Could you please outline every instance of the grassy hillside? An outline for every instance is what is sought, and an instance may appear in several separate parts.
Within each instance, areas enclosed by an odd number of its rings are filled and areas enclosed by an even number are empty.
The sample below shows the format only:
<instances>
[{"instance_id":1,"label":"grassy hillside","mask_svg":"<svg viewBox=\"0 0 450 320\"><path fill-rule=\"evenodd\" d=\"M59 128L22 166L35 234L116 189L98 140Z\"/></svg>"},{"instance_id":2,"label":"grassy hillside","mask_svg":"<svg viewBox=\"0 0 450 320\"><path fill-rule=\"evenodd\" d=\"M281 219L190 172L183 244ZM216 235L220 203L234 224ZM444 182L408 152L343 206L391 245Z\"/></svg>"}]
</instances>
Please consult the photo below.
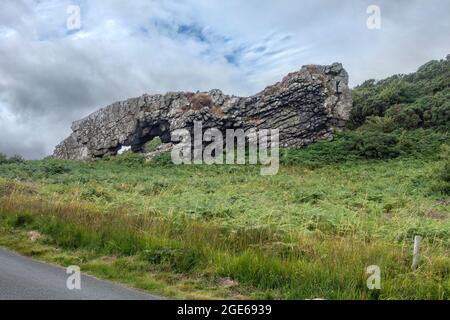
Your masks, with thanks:
<instances>
[{"instance_id":1,"label":"grassy hillside","mask_svg":"<svg viewBox=\"0 0 450 320\"><path fill-rule=\"evenodd\" d=\"M257 168L244 166L230 167L143 165L130 155L111 161L99 161L94 163L43 161L5 164L0 167L0 244L56 263L81 265L83 270L170 296L181 297L326 298L390 298L422 298L447 299L449 295L449 209L447 200L438 189L443 161L431 157L420 159L404 157L393 160L355 160L337 164L324 164L317 168L306 165L283 166L280 173L273 177L261 177ZM382 291L370 292L365 285L365 267L375 264L383 269ZM423 256L419 270L411 272L412 238L416 233L424 236ZM36 242L28 241L28 231L37 231L45 236ZM223 284L228 276L238 285L230 287Z\"/></svg>"},{"instance_id":2,"label":"grassy hillside","mask_svg":"<svg viewBox=\"0 0 450 320\"><path fill-rule=\"evenodd\" d=\"M450 54L447 59L438 61L434 60L420 67L417 72L406 75L396 75L381 81L369 80L353 90L354 106L352 114L352 127L357 127L363 124L369 116L387 117L398 127L407 129L430 128L449 131L450 127Z\"/></svg>"},{"instance_id":3,"label":"grassy hillside","mask_svg":"<svg viewBox=\"0 0 450 320\"><path fill-rule=\"evenodd\" d=\"M393 77L380 82L369 81L354 91L355 107L352 117L353 130L340 134L332 141L321 142L301 150L282 150L280 174L270 177L261 177L257 166L173 166L165 154L148 165L140 155L127 154L94 162L60 161L56 160L24 161L17 157L10 159L0 157L0 244L44 260L64 265L77 264L84 271L171 297L191 298L340 299L450 299L450 206L450 156L448 124L449 107L448 102L449 86L448 61L428 63L413 75ZM377 264L382 270L381 290L370 291L366 285L366 267ZM422 235L424 239L419 269L411 271L413 235Z\"/></svg>"}]
</instances>

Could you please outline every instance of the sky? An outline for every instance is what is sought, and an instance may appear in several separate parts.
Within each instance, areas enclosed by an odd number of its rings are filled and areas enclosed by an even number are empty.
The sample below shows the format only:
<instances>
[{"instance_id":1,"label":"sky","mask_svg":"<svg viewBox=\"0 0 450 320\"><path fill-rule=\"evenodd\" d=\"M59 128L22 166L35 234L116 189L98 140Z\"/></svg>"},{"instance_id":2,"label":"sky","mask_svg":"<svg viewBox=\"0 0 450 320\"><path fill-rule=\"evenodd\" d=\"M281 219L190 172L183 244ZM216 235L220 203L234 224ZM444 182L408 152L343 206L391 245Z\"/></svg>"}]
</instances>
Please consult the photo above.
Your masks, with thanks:
<instances>
[{"instance_id":1,"label":"sky","mask_svg":"<svg viewBox=\"0 0 450 320\"><path fill-rule=\"evenodd\" d=\"M393 74L414 72L421 64L433 59L443 59L450 51L450 1L446 0L246 0L132 0L1 0L0 5L0 152L9 155L19 154L28 159L39 159L51 154L56 145L70 134L71 123L110 103L148 93L152 94L170 91L208 91L216 87L228 94L244 96L251 95L280 80L288 73L300 69L302 65L341 62L350 74L350 85L354 86L370 78L381 79ZM372 21L374 12L366 10L373 5L379 6L380 28L368 28L367 20ZM67 9L75 6L79 7L80 29L76 12Z\"/></svg>"}]
</instances>

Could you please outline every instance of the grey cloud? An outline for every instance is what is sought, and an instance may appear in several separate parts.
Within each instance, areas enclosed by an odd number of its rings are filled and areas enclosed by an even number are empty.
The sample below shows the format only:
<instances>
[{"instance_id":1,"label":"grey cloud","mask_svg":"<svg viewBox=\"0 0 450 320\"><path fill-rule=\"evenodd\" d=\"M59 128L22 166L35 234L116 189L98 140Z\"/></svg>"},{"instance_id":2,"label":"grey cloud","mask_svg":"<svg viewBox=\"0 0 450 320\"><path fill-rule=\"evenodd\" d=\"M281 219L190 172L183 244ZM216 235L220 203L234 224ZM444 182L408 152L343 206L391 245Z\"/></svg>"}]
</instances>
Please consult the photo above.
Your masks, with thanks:
<instances>
[{"instance_id":1,"label":"grey cloud","mask_svg":"<svg viewBox=\"0 0 450 320\"><path fill-rule=\"evenodd\" d=\"M382 11L382 30L372 32L366 28L367 7L373 1L295 0L247 0L212 1L208 0L146 1L98 0L82 1L50 0L3 0L0 5L0 152L20 153L30 158L38 158L51 153L53 147L69 133L71 122L114 101L142 94L181 90L207 90L218 87L228 93L246 95L254 93L304 64L342 62L349 71L353 86L369 78L382 78L395 73L411 72L421 64L431 59L442 58L450 52L450 4L447 0L378 1ZM74 2L82 5L82 31L69 33L65 28L66 6ZM189 26L191 33L185 36L179 26ZM166 32L155 25L159 21L166 28Z\"/></svg>"}]
</instances>

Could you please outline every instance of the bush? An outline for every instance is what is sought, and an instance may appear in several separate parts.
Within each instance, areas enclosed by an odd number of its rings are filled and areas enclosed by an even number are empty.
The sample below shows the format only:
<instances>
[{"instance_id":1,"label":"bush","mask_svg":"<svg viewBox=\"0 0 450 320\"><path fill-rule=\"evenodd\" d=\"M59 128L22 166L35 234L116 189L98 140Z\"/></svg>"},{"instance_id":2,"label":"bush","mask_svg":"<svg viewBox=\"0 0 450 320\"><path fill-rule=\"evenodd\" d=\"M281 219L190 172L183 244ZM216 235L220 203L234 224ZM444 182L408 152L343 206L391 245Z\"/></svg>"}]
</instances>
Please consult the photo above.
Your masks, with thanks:
<instances>
[{"instance_id":1,"label":"bush","mask_svg":"<svg viewBox=\"0 0 450 320\"><path fill-rule=\"evenodd\" d=\"M398 138L392 134L388 134L381 132L373 132L369 131L367 132L358 132L350 133L351 140L350 145L350 150L359 156L368 159L386 159L398 157L400 154L400 152L396 146L398 142Z\"/></svg>"},{"instance_id":2,"label":"bush","mask_svg":"<svg viewBox=\"0 0 450 320\"><path fill-rule=\"evenodd\" d=\"M130 152L125 152L123 154L108 158L105 158L104 161L109 161L112 163L121 165L129 167L139 167L143 166L144 162L144 155L142 154Z\"/></svg>"},{"instance_id":3,"label":"bush","mask_svg":"<svg viewBox=\"0 0 450 320\"><path fill-rule=\"evenodd\" d=\"M171 153L172 152L167 152L157 156L151 161L149 165L154 166L173 166L174 164L172 160Z\"/></svg>"},{"instance_id":4,"label":"bush","mask_svg":"<svg viewBox=\"0 0 450 320\"><path fill-rule=\"evenodd\" d=\"M394 76L382 81L373 83L371 86L360 86L355 88L353 92L354 105L350 117L350 121L351 127L355 128L361 126L369 116L384 116L385 112L389 107L394 105L413 102L417 94L414 86L403 79L403 76Z\"/></svg>"},{"instance_id":5,"label":"bush","mask_svg":"<svg viewBox=\"0 0 450 320\"><path fill-rule=\"evenodd\" d=\"M372 117L369 117L361 130L374 131L382 132L385 133L389 133L393 132L396 128L396 125L391 117L385 116L387 117L370 116Z\"/></svg>"},{"instance_id":6,"label":"bush","mask_svg":"<svg viewBox=\"0 0 450 320\"><path fill-rule=\"evenodd\" d=\"M46 176L58 175L66 173L70 173L71 169L66 163L59 160L48 160L44 162L43 169L43 170Z\"/></svg>"},{"instance_id":7,"label":"bush","mask_svg":"<svg viewBox=\"0 0 450 320\"><path fill-rule=\"evenodd\" d=\"M381 81L370 80L357 87L353 91L354 104L350 118L350 128L357 128L364 124L367 118L373 116L382 117L386 115L391 117L399 128L413 129L421 127L428 128L443 128L448 130L450 119L450 61L446 60L432 61L419 68L417 72L409 75L396 75Z\"/></svg>"},{"instance_id":8,"label":"bush","mask_svg":"<svg viewBox=\"0 0 450 320\"><path fill-rule=\"evenodd\" d=\"M436 158L437 152L442 144L449 140L449 133L442 133L429 129L416 129L418 130L410 131L406 130L398 131L396 134L399 140L398 145L399 150L402 152L402 155L413 155L416 157L431 157Z\"/></svg>"},{"instance_id":9,"label":"bush","mask_svg":"<svg viewBox=\"0 0 450 320\"><path fill-rule=\"evenodd\" d=\"M180 273L187 273L191 271L202 259L202 254L197 250L186 248L181 249L164 248L160 248L162 249L147 250L143 252L143 256L145 260L153 264L166 266L170 267L174 271Z\"/></svg>"},{"instance_id":10,"label":"bush","mask_svg":"<svg viewBox=\"0 0 450 320\"><path fill-rule=\"evenodd\" d=\"M148 142L144 145L144 151L145 153L149 153L155 151L162 143L160 137L155 137L155 138Z\"/></svg>"},{"instance_id":11,"label":"bush","mask_svg":"<svg viewBox=\"0 0 450 320\"><path fill-rule=\"evenodd\" d=\"M411 130L418 128L423 125L423 112L418 108L413 106L403 105L395 105L387 110L386 116L393 120L393 124L398 128L402 128Z\"/></svg>"},{"instance_id":12,"label":"bush","mask_svg":"<svg viewBox=\"0 0 450 320\"><path fill-rule=\"evenodd\" d=\"M24 227L33 223L34 219L32 215L30 214L25 214L20 214L12 216L9 221L9 225L10 225L15 228L19 228Z\"/></svg>"},{"instance_id":13,"label":"bush","mask_svg":"<svg viewBox=\"0 0 450 320\"><path fill-rule=\"evenodd\" d=\"M1 153L0 154L0 165L6 163L7 163L7 156L5 154Z\"/></svg>"},{"instance_id":14,"label":"bush","mask_svg":"<svg viewBox=\"0 0 450 320\"><path fill-rule=\"evenodd\" d=\"M444 129L448 131L450 122L450 89L447 89L435 95L422 97L412 104L395 105L391 107L386 111L385 115L391 117L394 121L397 128L414 129L421 127L426 128L432 128L440 130Z\"/></svg>"},{"instance_id":15,"label":"bush","mask_svg":"<svg viewBox=\"0 0 450 320\"><path fill-rule=\"evenodd\" d=\"M398 157L401 153L397 145L399 141L398 137L394 134L368 130L358 130L344 133L338 134L333 141L322 141L299 150L291 149L284 149L280 150L280 163L286 165L302 164L314 168L325 165L350 161L358 159L386 159Z\"/></svg>"},{"instance_id":16,"label":"bush","mask_svg":"<svg viewBox=\"0 0 450 320\"><path fill-rule=\"evenodd\" d=\"M301 164L313 168L323 165L343 162L357 158L349 152L348 146L347 135L343 134L338 134L334 140L330 141L320 141L314 144L308 146L302 149L280 149L280 163L284 165L292 165Z\"/></svg>"},{"instance_id":17,"label":"bush","mask_svg":"<svg viewBox=\"0 0 450 320\"><path fill-rule=\"evenodd\" d=\"M448 96L449 101L437 106L433 106L424 112L424 123L425 127L434 127L445 130L450 131L450 95Z\"/></svg>"},{"instance_id":18,"label":"bush","mask_svg":"<svg viewBox=\"0 0 450 320\"><path fill-rule=\"evenodd\" d=\"M21 163L25 162L24 158L23 157L19 155L15 155L8 158L5 154L1 153L0 154L0 165L3 164Z\"/></svg>"},{"instance_id":19,"label":"bush","mask_svg":"<svg viewBox=\"0 0 450 320\"><path fill-rule=\"evenodd\" d=\"M25 162L24 158L20 155L14 155L8 159L8 162L11 163L21 163Z\"/></svg>"},{"instance_id":20,"label":"bush","mask_svg":"<svg viewBox=\"0 0 450 320\"><path fill-rule=\"evenodd\" d=\"M337 134L333 141L322 141L308 146L302 149L280 149L280 163L284 165L294 165L301 164L311 168L315 168L325 165L357 160L358 159L389 159L401 156L408 156L432 158L436 158L436 152L442 144L449 140L449 132L440 132L430 129L418 129L413 131L397 129L391 132L391 121L389 118L371 117L366 124L357 130Z\"/></svg>"}]
</instances>

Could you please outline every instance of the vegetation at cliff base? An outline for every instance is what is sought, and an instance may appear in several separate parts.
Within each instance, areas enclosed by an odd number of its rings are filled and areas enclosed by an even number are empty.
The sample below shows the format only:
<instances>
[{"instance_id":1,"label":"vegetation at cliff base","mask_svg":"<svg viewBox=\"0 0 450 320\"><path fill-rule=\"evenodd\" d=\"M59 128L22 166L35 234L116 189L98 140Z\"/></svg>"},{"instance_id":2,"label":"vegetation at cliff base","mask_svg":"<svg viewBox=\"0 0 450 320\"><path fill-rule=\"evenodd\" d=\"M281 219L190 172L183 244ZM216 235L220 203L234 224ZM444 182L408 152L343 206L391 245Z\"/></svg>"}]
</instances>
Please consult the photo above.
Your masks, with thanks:
<instances>
[{"instance_id":1,"label":"vegetation at cliff base","mask_svg":"<svg viewBox=\"0 0 450 320\"><path fill-rule=\"evenodd\" d=\"M380 81L368 80L353 90L354 106L351 117L351 126L355 128L361 125L370 117L385 117L391 124L391 128L395 127L404 129L431 128L436 130L449 131L450 127L450 58L438 61L434 60L420 67L417 72L406 75L396 75Z\"/></svg>"}]
</instances>

